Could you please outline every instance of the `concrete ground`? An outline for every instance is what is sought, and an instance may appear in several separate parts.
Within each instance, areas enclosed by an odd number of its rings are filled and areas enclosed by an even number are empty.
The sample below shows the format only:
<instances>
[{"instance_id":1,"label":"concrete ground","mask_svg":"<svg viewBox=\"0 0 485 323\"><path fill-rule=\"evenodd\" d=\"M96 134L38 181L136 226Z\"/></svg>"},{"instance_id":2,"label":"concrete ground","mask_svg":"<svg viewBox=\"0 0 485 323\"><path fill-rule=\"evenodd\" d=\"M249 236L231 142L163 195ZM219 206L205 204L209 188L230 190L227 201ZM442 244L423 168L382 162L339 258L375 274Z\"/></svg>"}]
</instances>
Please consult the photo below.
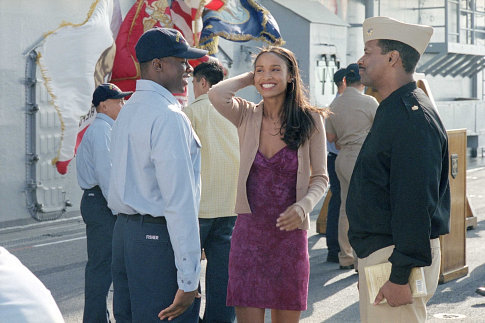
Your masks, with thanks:
<instances>
[{"instance_id":1,"label":"concrete ground","mask_svg":"<svg viewBox=\"0 0 485 323\"><path fill-rule=\"evenodd\" d=\"M458 279L439 285L435 294L428 304L428 322L485 322L485 297L475 294L475 289L480 286L485 286L485 167L479 167L485 159L474 163L478 168L470 169L467 173L467 193L472 203L478 223L477 228L466 231L466 264L469 270L467 275ZM338 264L325 262L327 251L324 236L316 233L315 224L318 214L316 209L312 215L312 227L309 233L309 240L311 271L308 305L307 311L303 312L301 322L359 322L357 283L357 275L353 270L345 271L338 269Z\"/></svg>"},{"instance_id":2,"label":"concrete ground","mask_svg":"<svg viewBox=\"0 0 485 323\"><path fill-rule=\"evenodd\" d=\"M15 227L0 228L0 243L12 252L41 279L52 292L67 322L82 322L84 268L86 260L84 226L78 212L72 212L61 219L50 223L24 223ZM478 224L477 228L466 231L466 264L468 268L468 275L438 286L437 292L428 304L428 322L485 322L485 298L475 293L475 288L485 285L485 157L470 161L467 176L467 193L472 203ZM311 228L308 233L310 261L311 268L308 301L308 309L302 313L301 322L359 322L357 283L357 274L352 270L339 270L338 264L325 262L327 251L324 235L316 233L315 225L321 205L318 205L311 215ZM109 294L110 308L113 293ZM266 322L271 322L269 311ZM203 287L204 281L202 277L201 282Z\"/></svg>"}]
</instances>

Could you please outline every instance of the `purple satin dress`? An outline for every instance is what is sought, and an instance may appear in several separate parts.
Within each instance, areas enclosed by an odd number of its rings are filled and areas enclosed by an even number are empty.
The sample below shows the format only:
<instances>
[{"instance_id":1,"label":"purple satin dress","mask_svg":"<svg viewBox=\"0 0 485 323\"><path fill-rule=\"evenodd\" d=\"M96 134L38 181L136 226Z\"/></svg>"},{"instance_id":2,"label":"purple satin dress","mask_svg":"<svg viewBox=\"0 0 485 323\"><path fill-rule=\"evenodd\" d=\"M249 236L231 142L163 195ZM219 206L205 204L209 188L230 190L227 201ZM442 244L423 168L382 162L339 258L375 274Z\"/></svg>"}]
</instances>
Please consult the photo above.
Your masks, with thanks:
<instances>
[{"instance_id":1,"label":"purple satin dress","mask_svg":"<svg viewBox=\"0 0 485 323\"><path fill-rule=\"evenodd\" d=\"M247 191L251 214L239 214L233 231L229 261L229 277L227 297L227 305L232 306L265 308L302 311L306 310L309 278L309 263L307 233L305 230L283 231L276 227L276 221L280 214L296 201L296 187L298 163L297 152L286 147L275 154L272 158L268 159L258 151L250 171L247 181Z\"/></svg>"}]
</instances>

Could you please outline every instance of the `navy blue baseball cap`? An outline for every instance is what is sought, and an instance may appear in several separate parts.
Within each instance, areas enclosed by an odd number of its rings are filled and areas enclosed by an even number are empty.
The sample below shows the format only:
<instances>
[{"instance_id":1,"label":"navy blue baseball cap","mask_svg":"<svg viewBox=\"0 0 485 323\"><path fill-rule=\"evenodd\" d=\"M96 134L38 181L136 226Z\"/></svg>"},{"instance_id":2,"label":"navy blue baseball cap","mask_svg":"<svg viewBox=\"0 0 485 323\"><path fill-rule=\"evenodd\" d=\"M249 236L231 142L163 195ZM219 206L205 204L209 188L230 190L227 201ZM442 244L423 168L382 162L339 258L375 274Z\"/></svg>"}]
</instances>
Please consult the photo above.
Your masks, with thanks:
<instances>
[{"instance_id":1,"label":"navy blue baseball cap","mask_svg":"<svg viewBox=\"0 0 485 323\"><path fill-rule=\"evenodd\" d=\"M349 65L348 65L346 69L346 73L345 78L346 76L347 83L351 83L355 82L360 81L359 67L358 64L354 63Z\"/></svg>"},{"instance_id":2,"label":"navy blue baseball cap","mask_svg":"<svg viewBox=\"0 0 485 323\"><path fill-rule=\"evenodd\" d=\"M140 63L150 61L156 58L169 57L169 56L190 59L194 59L202 57L207 54L206 50L199 49L190 47L184 37L178 30L167 28L156 27L145 32L140 38L135 46L136 56Z\"/></svg>"},{"instance_id":3,"label":"navy blue baseball cap","mask_svg":"<svg viewBox=\"0 0 485 323\"><path fill-rule=\"evenodd\" d=\"M345 68L341 68L335 72L333 78L333 79L335 83L342 82L342 81L346 74L346 70Z\"/></svg>"},{"instance_id":4,"label":"navy blue baseball cap","mask_svg":"<svg viewBox=\"0 0 485 323\"><path fill-rule=\"evenodd\" d=\"M102 102L109 99L120 99L132 94L133 92L132 91L124 92L120 90L117 86L111 83L105 83L100 85L94 90L92 102L95 107L96 107Z\"/></svg>"}]
</instances>

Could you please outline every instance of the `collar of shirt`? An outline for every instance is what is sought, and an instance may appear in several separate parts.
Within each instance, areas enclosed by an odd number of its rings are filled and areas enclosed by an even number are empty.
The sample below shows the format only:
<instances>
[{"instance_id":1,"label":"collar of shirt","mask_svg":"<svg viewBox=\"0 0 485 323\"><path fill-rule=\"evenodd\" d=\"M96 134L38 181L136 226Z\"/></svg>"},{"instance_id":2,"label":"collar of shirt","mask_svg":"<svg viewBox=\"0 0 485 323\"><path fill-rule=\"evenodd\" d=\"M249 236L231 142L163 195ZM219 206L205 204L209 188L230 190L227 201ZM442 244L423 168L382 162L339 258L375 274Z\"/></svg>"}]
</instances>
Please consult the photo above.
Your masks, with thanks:
<instances>
[{"instance_id":1,"label":"collar of shirt","mask_svg":"<svg viewBox=\"0 0 485 323\"><path fill-rule=\"evenodd\" d=\"M175 104L176 105L181 109L183 108L182 107L178 100L174 97L174 95L165 88L157 83L153 81L144 79L138 79L136 85L136 91L151 91L155 92L159 94L168 100L171 104Z\"/></svg>"},{"instance_id":2,"label":"collar of shirt","mask_svg":"<svg viewBox=\"0 0 485 323\"><path fill-rule=\"evenodd\" d=\"M208 100L209 98L208 99L208 94L206 93L204 94L203 94L197 97L193 102L194 103L204 100Z\"/></svg>"},{"instance_id":3,"label":"collar of shirt","mask_svg":"<svg viewBox=\"0 0 485 323\"><path fill-rule=\"evenodd\" d=\"M345 94L347 95L352 94L363 94L363 92L354 87L350 86L346 87L346 88L342 94L342 95Z\"/></svg>"},{"instance_id":4,"label":"collar of shirt","mask_svg":"<svg viewBox=\"0 0 485 323\"><path fill-rule=\"evenodd\" d=\"M380 105L383 105L394 101L403 95L403 94L414 91L417 87L416 83L417 82L413 81L404 85L390 94L387 98L382 101L381 101Z\"/></svg>"},{"instance_id":5,"label":"collar of shirt","mask_svg":"<svg viewBox=\"0 0 485 323\"><path fill-rule=\"evenodd\" d=\"M96 116L97 119L100 119L106 121L112 128L114 121L111 117L110 117L107 115L103 113L97 113Z\"/></svg>"}]
</instances>

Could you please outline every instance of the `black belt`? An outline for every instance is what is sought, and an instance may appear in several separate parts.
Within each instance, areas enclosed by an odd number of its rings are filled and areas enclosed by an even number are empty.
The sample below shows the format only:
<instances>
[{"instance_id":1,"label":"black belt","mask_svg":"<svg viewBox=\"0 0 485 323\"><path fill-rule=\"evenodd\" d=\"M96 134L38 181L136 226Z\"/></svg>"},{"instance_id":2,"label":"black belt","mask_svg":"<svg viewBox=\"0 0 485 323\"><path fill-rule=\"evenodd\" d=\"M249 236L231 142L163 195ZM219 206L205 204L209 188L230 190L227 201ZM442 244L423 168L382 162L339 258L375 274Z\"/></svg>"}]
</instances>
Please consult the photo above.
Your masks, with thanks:
<instances>
[{"instance_id":1,"label":"black belt","mask_svg":"<svg viewBox=\"0 0 485 323\"><path fill-rule=\"evenodd\" d=\"M328 156L329 155L333 157L337 157L339 155L332 152L328 152Z\"/></svg>"},{"instance_id":2,"label":"black belt","mask_svg":"<svg viewBox=\"0 0 485 323\"><path fill-rule=\"evenodd\" d=\"M97 185L93 187L88 189L82 189L85 191L101 191L101 188Z\"/></svg>"},{"instance_id":3,"label":"black belt","mask_svg":"<svg viewBox=\"0 0 485 323\"><path fill-rule=\"evenodd\" d=\"M120 216L127 218L128 220L141 221L146 223L165 224L167 223L165 217L154 217L150 215L132 214L125 214L121 213L117 215Z\"/></svg>"}]
</instances>

